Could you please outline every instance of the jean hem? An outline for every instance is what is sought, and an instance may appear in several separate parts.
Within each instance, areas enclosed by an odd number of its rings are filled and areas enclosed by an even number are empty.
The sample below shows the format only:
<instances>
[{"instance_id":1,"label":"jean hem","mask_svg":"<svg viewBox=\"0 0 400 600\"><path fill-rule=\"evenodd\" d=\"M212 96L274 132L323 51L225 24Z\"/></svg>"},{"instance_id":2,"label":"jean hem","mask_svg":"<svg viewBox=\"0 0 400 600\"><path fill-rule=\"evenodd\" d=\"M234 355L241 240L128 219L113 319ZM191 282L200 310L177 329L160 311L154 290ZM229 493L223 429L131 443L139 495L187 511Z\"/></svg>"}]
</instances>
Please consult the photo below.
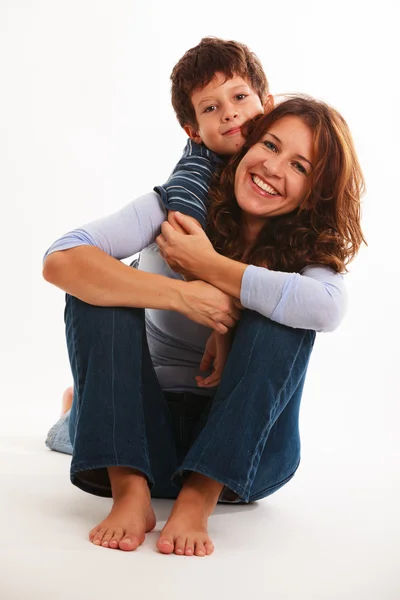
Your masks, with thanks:
<instances>
[{"instance_id":1,"label":"jean hem","mask_svg":"<svg viewBox=\"0 0 400 600\"><path fill-rule=\"evenodd\" d=\"M265 488L261 491L254 495L250 496L250 501L255 501L260 500L269 496L282 487L292 479L296 473L298 469L300 464L300 460L299 460L293 472L287 477L272 486Z\"/></svg>"},{"instance_id":2,"label":"jean hem","mask_svg":"<svg viewBox=\"0 0 400 600\"><path fill-rule=\"evenodd\" d=\"M183 476L184 472L189 471L196 472L204 475L222 484L226 487L230 489L238 495L238 500L232 501L234 502L227 501L227 503L238 503L240 502L245 503L249 503L249 495L246 490L234 481L227 478L223 476L216 475L208 471L208 470L197 463L195 464L191 464L189 463L180 468L172 477L172 481L176 486L175 481L176 479Z\"/></svg>"},{"instance_id":3,"label":"jean hem","mask_svg":"<svg viewBox=\"0 0 400 600\"><path fill-rule=\"evenodd\" d=\"M110 482L109 484L93 481L87 481L81 474L87 471L103 470L107 470L108 467L124 467L133 469L139 472L146 477L150 491L154 486L154 480L151 474L147 471L135 464L134 465L130 459L120 459L116 465L114 458L107 461L98 462L85 464L81 463L74 463L71 468L70 475L71 483L83 491L95 495L105 497L112 497L111 486Z\"/></svg>"},{"instance_id":4,"label":"jean hem","mask_svg":"<svg viewBox=\"0 0 400 600\"><path fill-rule=\"evenodd\" d=\"M254 495L252 495L236 482L228 478L216 476L203 467L197 465L186 465L174 474L172 478L172 483L178 477L182 477L185 471L198 472L222 484L234 492L238 495L238 499L234 500L221 500L222 503L232 504L235 503L248 503L256 501L271 495L276 491L282 487L293 478L299 467L300 463L300 459L291 474L279 482L265 488L261 491ZM220 495L223 496L223 490Z\"/></svg>"}]
</instances>

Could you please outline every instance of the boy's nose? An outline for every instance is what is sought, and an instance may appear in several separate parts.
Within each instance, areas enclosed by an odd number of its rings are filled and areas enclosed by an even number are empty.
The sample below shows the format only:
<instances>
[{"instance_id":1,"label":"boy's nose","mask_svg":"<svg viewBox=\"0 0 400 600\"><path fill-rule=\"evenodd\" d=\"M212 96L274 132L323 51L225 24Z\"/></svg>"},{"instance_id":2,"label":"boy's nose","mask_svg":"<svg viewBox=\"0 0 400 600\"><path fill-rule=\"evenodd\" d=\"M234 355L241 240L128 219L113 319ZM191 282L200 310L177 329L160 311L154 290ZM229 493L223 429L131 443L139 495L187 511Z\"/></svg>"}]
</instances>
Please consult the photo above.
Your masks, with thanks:
<instances>
[{"instance_id":1,"label":"boy's nose","mask_svg":"<svg viewBox=\"0 0 400 600\"><path fill-rule=\"evenodd\" d=\"M238 112L232 107L233 108L226 109L223 116L223 121L225 122L229 122L229 121L234 119L237 118L238 114Z\"/></svg>"}]
</instances>

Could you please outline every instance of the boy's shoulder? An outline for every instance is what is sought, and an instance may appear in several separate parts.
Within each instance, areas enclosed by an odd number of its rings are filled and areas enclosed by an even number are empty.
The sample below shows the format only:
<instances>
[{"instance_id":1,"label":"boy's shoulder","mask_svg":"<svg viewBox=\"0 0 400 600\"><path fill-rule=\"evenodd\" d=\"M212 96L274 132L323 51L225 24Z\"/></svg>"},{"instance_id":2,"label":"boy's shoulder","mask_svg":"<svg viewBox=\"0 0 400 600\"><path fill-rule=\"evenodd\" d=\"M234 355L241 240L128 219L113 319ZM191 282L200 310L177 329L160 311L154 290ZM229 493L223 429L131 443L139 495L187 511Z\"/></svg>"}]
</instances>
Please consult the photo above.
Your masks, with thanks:
<instances>
[{"instance_id":1,"label":"boy's shoulder","mask_svg":"<svg viewBox=\"0 0 400 600\"><path fill-rule=\"evenodd\" d=\"M195 142L189 138L187 142L182 155L181 160L185 159L202 158L208 160L213 163L217 164L223 162L222 158L215 153L209 149L203 144L199 144Z\"/></svg>"}]
</instances>

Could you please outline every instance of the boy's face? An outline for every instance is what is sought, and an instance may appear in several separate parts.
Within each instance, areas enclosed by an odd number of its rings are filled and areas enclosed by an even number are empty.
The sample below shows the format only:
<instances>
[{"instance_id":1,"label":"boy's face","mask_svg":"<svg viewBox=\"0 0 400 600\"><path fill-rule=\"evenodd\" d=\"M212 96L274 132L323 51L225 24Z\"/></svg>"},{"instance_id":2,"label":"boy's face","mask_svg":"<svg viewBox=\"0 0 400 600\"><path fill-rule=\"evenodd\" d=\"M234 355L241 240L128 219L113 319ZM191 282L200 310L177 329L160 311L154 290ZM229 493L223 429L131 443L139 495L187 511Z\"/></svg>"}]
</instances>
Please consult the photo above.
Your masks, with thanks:
<instances>
[{"instance_id":1,"label":"boy's face","mask_svg":"<svg viewBox=\"0 0 400 600\"><path fill-rule=\"evenodd\" d=\"M197 130L187 124L184 128L189 137L198 143L203 142L209 149L218 154L225 155L232 155L239 151L245 140L241 133L240 128L246 121L259 114L264 113L264 108L258 95L253 91L248 82L238 75L228 80L223 73L216 73L211 82L204 87L193 92L191 98L194 108L198 125Z\"/></svg>"}]
</instances>

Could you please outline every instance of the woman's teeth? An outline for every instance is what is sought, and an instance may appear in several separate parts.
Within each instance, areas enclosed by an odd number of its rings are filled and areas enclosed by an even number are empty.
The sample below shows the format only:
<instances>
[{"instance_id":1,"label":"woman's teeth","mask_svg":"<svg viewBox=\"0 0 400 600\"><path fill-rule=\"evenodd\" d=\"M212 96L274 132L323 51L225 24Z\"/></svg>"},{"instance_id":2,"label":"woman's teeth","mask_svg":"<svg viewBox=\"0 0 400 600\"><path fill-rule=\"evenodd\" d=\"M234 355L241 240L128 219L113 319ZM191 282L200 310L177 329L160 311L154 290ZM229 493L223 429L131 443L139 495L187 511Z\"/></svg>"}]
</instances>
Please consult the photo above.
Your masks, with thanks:
<instances>
[{"instance_id":1,"label":"woman's teeth","mask_svg":"<svg viewBox=\"0 0 400 600\"><path fill-rule=\"evenodd\" d=\"M279 193L273 188L264 182L262 179L255 175L252 175L252 179L255 184L264 191L265 191L271 195L279 195Z\"/></svg>"}]
</instances>

